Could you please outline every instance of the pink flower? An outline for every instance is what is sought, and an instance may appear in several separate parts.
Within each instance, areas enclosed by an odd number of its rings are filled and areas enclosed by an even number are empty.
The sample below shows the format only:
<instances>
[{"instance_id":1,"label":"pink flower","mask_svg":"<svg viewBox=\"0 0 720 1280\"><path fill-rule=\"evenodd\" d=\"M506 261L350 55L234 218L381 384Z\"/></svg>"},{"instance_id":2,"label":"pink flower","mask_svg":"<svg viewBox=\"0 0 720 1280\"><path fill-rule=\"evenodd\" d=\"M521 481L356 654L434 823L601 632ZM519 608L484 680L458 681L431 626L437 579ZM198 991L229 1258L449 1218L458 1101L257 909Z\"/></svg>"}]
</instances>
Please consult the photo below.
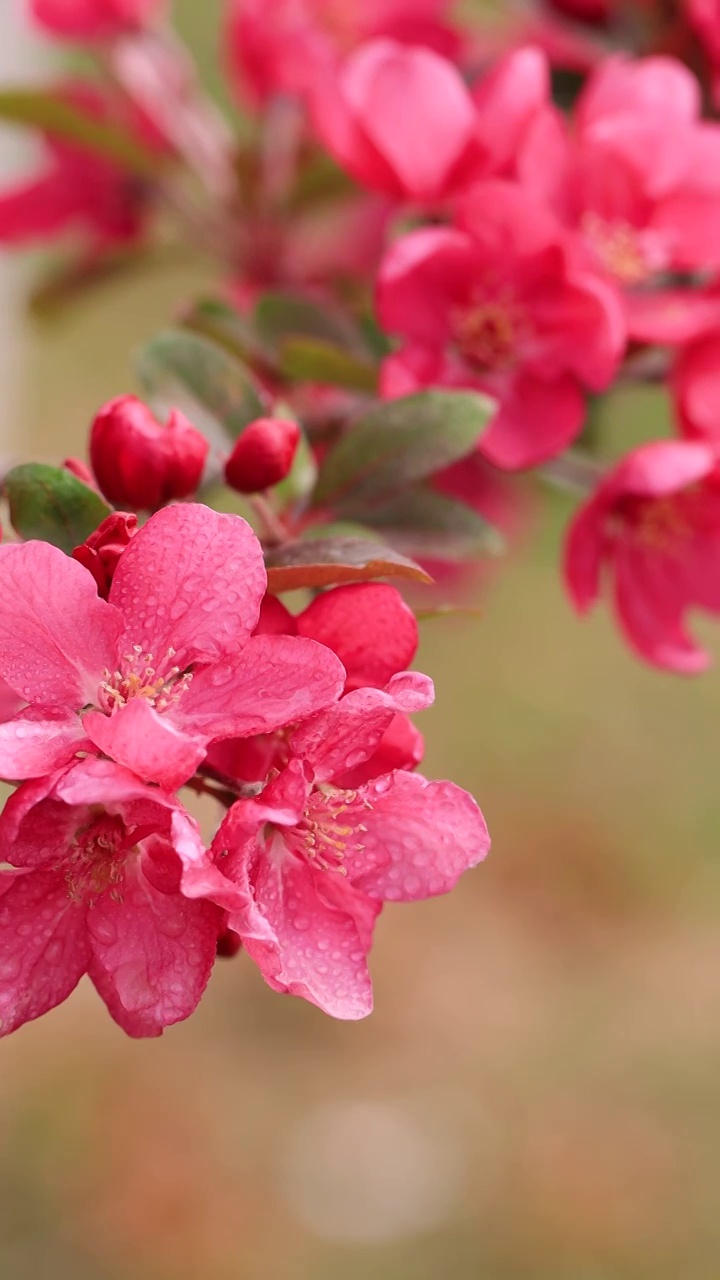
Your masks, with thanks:
<instances>
[{"instance_id":1,"label":"pink flower","mask_svg":"<svg viewBox=\"0 0 720 1280\"><path fill-rule=\"evenodd\" d=\"M83 42L110 39L142 27L147 24L164 5L164 0L30 0L31 13L35 22L56 37Z\"/></svg>"},{"instance_id":2,"label":"pink flower","mask_svg":"<svg viewBox=\"0 0 720 1280\"><path fill-rule=\"evenodd\" d=\"M0 726L0 776L15 779L40 776L67 762L78 750L97 749L144 779L174 790L193 774L212 739L263 733L297 721L333 701L342 690L346 672L328 649L304 638L266 635L252 638L267 580L260 544L246 522L236 516L220 515L201 505L171 506L154 515L132 540L118 561L107 602L98 598L95 580L85 568L45 542L0 546L0 675L30 706Z\"/></svg>"},{"instance_id":3,"label":"pink flower","mask_svg":"<svg viewBox=\"0 0 720 1280\"><path fill-rule=\"evenodd\" d=\"M419 708L430 698L429 684L422 676L395 676L385 691L359 690L349 694L328 713L315 716L291 736L289 766L254 800L242 800L233 806L214 840L215 870L188 869L184 891L212 898L228 912L228 923L273 989L303 997L333 1016L356 1020L372 1009L372 993L366 958L371 945L374 922L384 901L414 901L452 890L462 872L482 861L490 846L483 816L472 798L449 782L431 782L408 772L393 772L351 790L337 785L337 777L371 755L392 710Z\"/></svg>"},{"instance_id":4,"label":"pink flower","mask_svg":"<svg viewBox=\"0 0 720 1280\"><path fill-rule=\"evenodd\" d=\"M403 43L427 46L449 57L455 56L459 43L459 35L446 19L450 0L271 0L230 0L228 8L227 43L229 47L231 78L254 102L261 105L277 93L304 94L311 89L314 78L333 65L341 54L350 52L364 41L384 36Z\"/></svg>"},{"instance_id":5,"label":"pink flower","mask_svg":"<svg viewBox=\"0 0 720 1280\"><path fill-rule=\"evenodd\" d=\"M346 690L369 688L381 689L412 662L418 646L418 622L395 586L379 583L364 583L338 587L322 593L296 618L275 597L265 597L255 634L299 635L327 646L338 656L346 671ZM286 731L252 738L228 740L211 745L207 761L222 775L246 783L265 782L272 770L285 767L290 757ZM422 759L424 747L423 737L401 709L389 719L372 757L344 773L341 786L353 786L392 769L413 769Z\"/></svg>"},{"instance_id":6,"label":"pink flower","mask_svg":"<svg viewBox=\"0 0 720 1280\"><path fill-rule=\"evenodd\" d=\"M22 182L14 189L0 193L0 244L23 245L76 232L84 237L89 251L100 252L138 240L143 233L148 206L148 193L136 178L97 152L48 134L44 137L47 161L37 178ZM59 90L57 96L90 117L102 121L111 120L114 114L108 101L91 85L74 83Z\"/></svg>"},{"instance_id":7,"label":"pink flower","mask_svg":"<svg viewBox=\"0 0 720 1280\"><path fill-rule=\"evenodd\" d=\"M715 614L720 613L720 472L716 450L707 443L663 441L644 445L627 455L602 481L592 498L579 510L569 530L565 558L565 581L577 611L585 614L599 599L603 569L612 576L614 609L624 637L640 657L658 667L690 675L706 669L710 658L687 631L685 617L689 609L700 608Z\"/></svg>"},{"instance_id":8,"label":"pink flower","mask_svg":"<svg viewBox=\"0 0 720 1280\"><path fill-rule=\"evenodd\" d=\"M200 486L209 447L207 441L183 413L176 409L171 410L166 424L161 424L146 405L134 396L123 395L103 406L93 421L90 437L90 457L99 488L109 501L140 510L154 510L173 500L192 496Z\"/></svg>"},{"instance_id":9,"label":"pink flower","mask_svg":"<svg viewBox=\"0 0 720 1280\"><path fill-rule=\"evenodd\" d=\"M626 344L623 320L614 289L585 261L574 240L527 198L525 191L510 182L496 181L476 185L461 204L456 227L438 227L415 231L396 242L387 255L379 277L377 303L380 320L389 333L400 335L407 344L385 362L382 385L385 396L403 395L427 385L477 387L497 399L499 407L479 446L490 462L504 469L528 468L564 450L580 432L585 416L585 390L599 391L610 385Z\"/></svg>"},{"instance_id":10,"label":"pink flower","mask_svg":"<svg viewBox=\"0 0 720 1280\"><path fill-rule=\"evenodd\" d=\"M647 286L666 272L713 268L720 264L720 126L701 121L700 88L694 76L673 58L655 57L633 61L619 56L606 59L590 78L577 103L571 125L554 107L536 113L525 135L518 162L518 173L528 193L554 210L566 225L578 229L592 258L623 291L631 336L635 336L633 308L637 298L641 309L641 339L652 329L652 319L638 286Z\"/></svg>"},{"instance_id":11,"label":"pink flower","mask_svg":"<svg viewBox=\"0 0 720 1280\"><path fill-rule=\"evenodd\" d=\"M199 1002L211 973L222 917L216 906L183 896L180 886L183 870L199 874L208 860L195 822L172 796L141 783L132 774L109 761L86 759L43 779L24 783L8 801L0 818L0 837L7 869L0 872L0 1035L7 1034L54 1008L66 999L87 972L115 1020L132 1036L158 1036L164 1028L187 1017Z\"/></svg>"},{"instance_id":12,"label":"pink flower","mask_svg":"<svg viewBox=\"0 0 720 1280\"><path fill-rule=\"evenodd\" d=\"M514 159L519 142L548 93L548 75L542 59L534 50L519 50L505 59L472 95L455 67L430 49L386 39L365 43L338 69L316 78L311 103L316 133L338 163L365 187L381 191L395 198L432 205L458 193L479 177L503 171Z\"/></svg>"},{"instance_id":13,"label":"pink flower","mask_svg":"<svg viewBox=\"0 0 720 1280\"><path fill-rule=\"evenodd\" d=\"M720 445L720 329L685 345L681 350L674 367L670 383L679 425L682 433L686 438L704 440Z\"/></svg>"}]
</instances>

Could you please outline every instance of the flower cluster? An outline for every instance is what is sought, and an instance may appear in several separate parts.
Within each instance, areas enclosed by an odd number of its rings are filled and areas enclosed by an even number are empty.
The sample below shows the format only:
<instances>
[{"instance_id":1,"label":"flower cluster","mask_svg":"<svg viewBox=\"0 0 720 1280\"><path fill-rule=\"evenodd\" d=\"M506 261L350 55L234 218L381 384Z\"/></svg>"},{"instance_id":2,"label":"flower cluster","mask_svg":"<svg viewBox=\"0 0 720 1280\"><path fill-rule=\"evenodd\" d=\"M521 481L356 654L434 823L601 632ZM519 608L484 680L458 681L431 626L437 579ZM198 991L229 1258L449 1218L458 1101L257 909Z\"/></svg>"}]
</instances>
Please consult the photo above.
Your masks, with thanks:
<instances>
[{"instance_id":1,"label":"flower cluster","mask_svg":"<svg viewBox=\"0 0 720 1280\"><path fill-rule=\"evenodd\" d=\"M580 493L561 556L569 600L583 614L609 589L620 632L640 659L672 672L699 673L710 659L687 628L690 609L720 614L720 132L711 104L720 100L720 10L699 0L672 7L650 0L537 0L488 27L445 0L225 0L223 73L248 126L237 133L211 100L162 0L31 0L28 10L40 34L80 45L94 74L41 92L19 88L0 102L0 115L40 129L45 153L36 177L0 193L0 244L61 241L65 266L36 293L35 308L65 306L97 280L149 260L171 237L217 261L218 294L187 300L137 355L138 390L102 406L89 430L89 462L21 463L3 477L10 535L0 548L0 776L17 785L0 818L0 1030L7 1032L63 1000L86 971L117 1021L132 1035L154 1035L195 1008L216 957L245 950L274 989L301 995L335 1016L357 1018L371 1009L366 957L381 904L444 893L488 852L487 827L474 801L451 783L421 778L422 738L410 717L432 701L432 682L411 670L418 623L399 587L430 587L430 608L461 608L493 555L529 534L536 499L521 471ZM671 404L671 435L614 450L603 434L616 394L632 384L659 384ZM208 843L178 797L186 789L210 797L227 812Z\"/></svg>"}]
</instances>

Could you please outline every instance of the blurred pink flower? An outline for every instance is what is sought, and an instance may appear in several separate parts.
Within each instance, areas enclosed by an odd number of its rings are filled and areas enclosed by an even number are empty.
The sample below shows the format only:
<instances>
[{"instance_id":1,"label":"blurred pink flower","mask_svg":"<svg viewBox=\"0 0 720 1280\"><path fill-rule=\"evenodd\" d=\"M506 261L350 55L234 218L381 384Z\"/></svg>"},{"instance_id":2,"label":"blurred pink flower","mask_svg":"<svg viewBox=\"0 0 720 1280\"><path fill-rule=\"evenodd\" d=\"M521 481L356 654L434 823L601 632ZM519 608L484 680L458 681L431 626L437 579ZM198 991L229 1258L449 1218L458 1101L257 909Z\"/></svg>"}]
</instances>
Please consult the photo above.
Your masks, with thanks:
<instances>
[{"instance_id":1,"label":"blurred pink flower","mask_svg":"<svg viewBox=\"0 0 720 1280\"><path fill-rule=\"evenodd\" d=\"M165 8L165 0L30 0L30 11L34 21L54 36L80 42L111 39L145 26L160 10Z\"/></svg>"},{"instance_id":2,"label":"blurred pink flower","mask_svg":"<svg viewBox=\"0 0 720 1280\"><path fill-rule=\"evenodd\" d=\"M56 548L38 541L0 547L0 674L31 706L0 726L0 775L16 779L39 776L67 762L78 749L97 749L143 778L173 790L193 774L213 738L263 733L297 721L333 701L343 688L346 673L334 653L311 640L277 635L251 637L267 582L260 544L245 520L191 504L169 507L154 515L129 543L115 569L108 602L98 598L94 576Z\"/></svg>"},{"instance_id":3,"label":"blurred pink flower","mask_svg":"<svg viewBox=\"0 0 720 1280\"><path fill-rule=\"evenodd\" d=\"M684 441L658 441L635 449L604 477L595 493L576 514L568 534L565 556L565 581L577 611L585 613L599 600L603 570L611 576L615 614L625 638L640 657L658 667L690 675L706 669L710 658L687 631L684 615L693 607L720 614L720 469L716 450L709 444Z\"/></svg>"},{"instance_id":4,"label":"blurred pink flower","mask_svg":"<svg viewBox=\"0 0 720 1280\"><path fill-rule=\"evenodd\" d=\"M377 298L380 321L389 333L402 336L406 345L385 361L382 383L385 396L403 395L429 385L476 387L498 399L498 409L480 443L482 454L495 465L509 470L533 466L564 450L578 435L585 417L585 390L600 391L612 382L625 347L625 329L615 291L578 251L577 242L560 228L553 217L534 205L520 186L498 180L476 185L459 206L456 226L421 229L400 239L389 250L380 273Z\"/></svg>"},{"instance_id":5,"label":"blurred pink flower","mask_svg":"<svg viewBox=\"0 0 720 1280\"><path fill-rule=\"evenodd\" d=\"M339 164L362 185L398 199L429 204L439 203L465 189L475 179L502 172L514 161L517 148L533 116L548 98L550 80L542 57L533 49L521 49L506 56L472 94L454 65L428 48L403 45L385 38L364 44L342 66L316 78L311 98L313 122L318 136Z\"/></svg>"},{"instance_id":6,"label":"blurred pink flower","mask_svg":"<svg viewBox=\"0 0 720 1280\"><path fill-rule=\"evenodd\" d=\"M49 1011L67 998L84 974L88 973L114 1019L132 1036L158 1036L166 1026L186 1018L196 1007L211 974L222 917L216 906L183 897L180 885L183 868L199 869L209 861L195 822L172 796L144 785L129 772L108 761L88 758L41 780L24 783L7 802L0 818L3 857L12 869L0 870L0 1036Z\"/></svg>"}]
</instances>

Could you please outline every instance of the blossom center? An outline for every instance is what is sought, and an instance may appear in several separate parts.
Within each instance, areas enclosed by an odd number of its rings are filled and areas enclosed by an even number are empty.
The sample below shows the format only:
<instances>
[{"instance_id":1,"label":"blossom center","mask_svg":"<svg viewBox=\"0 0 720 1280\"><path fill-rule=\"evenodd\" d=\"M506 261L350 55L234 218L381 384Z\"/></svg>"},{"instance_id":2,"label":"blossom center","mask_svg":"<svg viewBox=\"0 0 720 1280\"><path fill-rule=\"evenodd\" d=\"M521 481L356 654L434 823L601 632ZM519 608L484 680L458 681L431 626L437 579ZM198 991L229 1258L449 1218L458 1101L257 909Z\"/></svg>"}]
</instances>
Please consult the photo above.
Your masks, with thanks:
<instances>
[{"instance_id":1,"label":"blossom center","mask_svg":"<svg viewBox=\"0 0 720 1280\"><path fill-rule=\"evenodd\" d=\"M587 211L582 220L582 230L605 268L623 284L630 286L642 283L652 275L654 267L636 229L629 223L620 219L606 219L592 211Z\"/></svg>"},{"instance_id":2,"label":"blossom center","mask_svg":"<svg viewBox=\"0 0 720 1280\"><path fill-rule=\"evenodd\" d=\"M691 535L693 527L687 515L673 496L646 501L641 501L633 508L631 517L634 536L645 548L668 554L676 553L683 542Z\"/></svg>"},{"instance_id":3,"label":"blossom center","mask_svg":"<svg viewBox=\"0 0 720 1280\"><path fill-rule=\"evenodd\" d=\"M460 353L471 365L484 370L495 370L507 368L514 363L520 334L523 327L523 318L519 308L509 297L488 299L453 310L451 321L456 344Z\"/></svg>"},{"instance_id":4,"label":"blossom center","mask_svg":"<svg viewBox=\"0 0 720 1280\"><path fill-rule=\"evenodd\" d=\"M69 897L74 901L78 902L97 897L109 889L113 898L120 899L120 886L124 877L125 863L128 846L134 838L137 828L129 832L120 817L103 814L92 818L88 824L77 831L64 866Z\"/></svg>"},{"instance_id":5,"label":"blossom center","mask_svg":"<svg viewBox=\"0 0 720 1280\"><path fill-rule=\"evenodd\" d=\"M352 812L356 813L367 806L367 802L361 799L355 791L333 790L328 794L317 792L311 796L303 818L295 829L293 845L312 867L326 871L333 871L343 876L347 874L343 862L348 850L361 851L363 847L357 840L357 834L367 830L364 826L354 821L349 823L348 818Z\"/></svg>"},{"instance_id":6,"label":"blossom center","mask_svg":"<svg viewBox=\"0 0 720 1280\"><path fill-rule=\"evenodd\" d=\"M144 654L142 646L136 645L131 653L124 656L121 667L112 673L108 668L103 673L103 680L99 688L98 699L100 707L110 715L134 698L142 698L148 701L155 710L162 712L177 704L192 680L192 672L182 672L180 667L172 664L177 652L170 648L158 663L151 654Z\"/></svg>"}]
</instances>

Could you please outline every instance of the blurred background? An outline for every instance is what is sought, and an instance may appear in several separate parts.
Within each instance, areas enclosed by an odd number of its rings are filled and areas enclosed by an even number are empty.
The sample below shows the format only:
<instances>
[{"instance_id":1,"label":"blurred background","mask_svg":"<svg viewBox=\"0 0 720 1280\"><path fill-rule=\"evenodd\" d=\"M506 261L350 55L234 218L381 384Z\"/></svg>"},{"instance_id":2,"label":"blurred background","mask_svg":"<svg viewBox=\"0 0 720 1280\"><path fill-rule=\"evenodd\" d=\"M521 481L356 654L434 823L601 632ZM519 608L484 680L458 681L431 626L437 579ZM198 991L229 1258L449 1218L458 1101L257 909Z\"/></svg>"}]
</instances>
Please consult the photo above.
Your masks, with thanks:
<instances>
[{"instance_id":1,"label":"blurred background","mask_svg":"<svg viewBox=\"0 0 720 1280\"><path fill-rule=\"evenodd\" d=\"M335 1023L307 1004L273 994L243 956L219 964L198 1014L157 1041L133 1043L112 1022L87 983L63 1007L1 1044L0 1056L0 1277L12 1280L365 1280L711 1280L720 1263L720 864L717 847L720 672L687 682L645 670L626 652L604 616L579 624L563 597L558 571L559 541L573 502L547 490L527 541L482 594L480 619L427 621L418 665L438 683L438 705L424 717L429 776L450 776L478 796L494 836L493 854L450 898L385 910L373 955L377 1011L361 1024ZM99 403L133 387L128 353L165 323L181 301L213 283L209 265L174 260L96 290L44 321L29 318L24 300L38 263L0 258L0 369L3 391L1 454L52 460L83 449L88 423ZM6 0L0 11L0 78L7 83L47 78L51 55L22 28L17 5ZM652 392L617 395L603 412L617 447L665 429L664 405ZM208 60L215 43L218 4L177 3L179 24ZM32 140L11 132L0 134L0 166L7 177L32 165Z\"/></svg>"}]
</instances>

